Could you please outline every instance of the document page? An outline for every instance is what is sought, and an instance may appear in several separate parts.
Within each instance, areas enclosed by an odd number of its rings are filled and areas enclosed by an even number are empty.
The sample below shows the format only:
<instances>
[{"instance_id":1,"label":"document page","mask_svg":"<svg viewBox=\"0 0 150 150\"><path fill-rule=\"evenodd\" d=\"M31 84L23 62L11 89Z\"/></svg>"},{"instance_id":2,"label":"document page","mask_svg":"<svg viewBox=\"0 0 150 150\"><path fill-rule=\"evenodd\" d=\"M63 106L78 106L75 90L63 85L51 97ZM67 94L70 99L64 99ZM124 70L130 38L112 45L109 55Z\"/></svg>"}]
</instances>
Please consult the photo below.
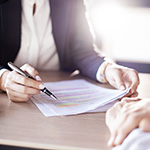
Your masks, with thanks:
<instances>
[{"instance_id":1,"label":"document page","mask_svg":"<svg viewBox=\"0 0 150 150\"><path fill-rule=\"evenodd\" d=\"M35 95L31 98L33 102L46 117L52 116L56 116L73 115L88 112L94 111L96 109L100 110L100 107L105 107L103 106L114 101L128 93L129 89L122 91L114 89L102 88L104 87L97 86L85 80L81 79L78 80L74 80L54 82L45 83L45 85L58 99L57 101L52 99L52 98L43 93Z\"/></svg>"}]
</instances>

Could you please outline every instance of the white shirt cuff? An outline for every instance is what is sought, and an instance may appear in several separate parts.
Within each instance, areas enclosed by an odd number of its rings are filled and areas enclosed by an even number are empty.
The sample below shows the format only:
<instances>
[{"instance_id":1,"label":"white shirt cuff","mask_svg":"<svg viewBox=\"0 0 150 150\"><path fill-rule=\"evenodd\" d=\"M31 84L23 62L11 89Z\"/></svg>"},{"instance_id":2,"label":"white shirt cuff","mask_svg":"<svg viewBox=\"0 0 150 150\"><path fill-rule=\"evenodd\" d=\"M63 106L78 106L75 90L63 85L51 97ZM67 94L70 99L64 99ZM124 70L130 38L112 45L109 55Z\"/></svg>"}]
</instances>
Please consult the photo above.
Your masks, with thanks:
<instances>
[{"instance_id":1,"label":"white shirt cuff","mask_svg":"<svg viewBox=\"0 0 150 150\"><path fill-rule=\"evenodd\" d=\"M6 70L7 72L7 69L1 69L0 72L0 79L1 77Z\"/></svg>"},{"instance_id":2,"label":"white shirt cuff","mask_svg":"<svg viewBox=\"0 0 150 150\"><path fill-rule=\"evenodd\" d=\"M101 82L102 83L107 83L106 77L105 76L105 72L106 68L108 65L109 64L113 63L113 61L108 59L107 57L103 63L102 63L98 69L96 76L97 81Z\"/></svg>"},{"instance_id":3,"label":"white shirt cuff","mask_svg":"<svg viewBox=\"0 0 150 150\"><path fill-rule=\"evenodd\" d=\"M1 69L0 72L0 79L1 77L6 70L7 72L7 69ZM1 89L0 92L2 92Z\"/></svg>"}]
</instances>

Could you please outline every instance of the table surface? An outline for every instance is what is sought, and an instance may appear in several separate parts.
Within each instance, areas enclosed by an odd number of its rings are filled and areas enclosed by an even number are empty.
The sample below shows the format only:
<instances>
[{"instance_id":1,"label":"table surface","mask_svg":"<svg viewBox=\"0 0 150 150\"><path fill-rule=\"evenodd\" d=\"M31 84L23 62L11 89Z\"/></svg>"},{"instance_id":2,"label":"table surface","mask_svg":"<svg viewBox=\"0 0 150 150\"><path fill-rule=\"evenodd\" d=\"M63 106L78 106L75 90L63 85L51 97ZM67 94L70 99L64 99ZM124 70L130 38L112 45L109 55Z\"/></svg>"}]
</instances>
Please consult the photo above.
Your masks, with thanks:
<instances>
[{"instance_id":1,"label":"table surface","mask_svg":"<svg viewBox=\"0 0 150 150\"><path fill-rule=\"evenodd\" d=\"M46 118L30 100L26 103L16 103L9 101L5 93L0 93L0 144L5 145L27 147L31 148L50 149L81 150L109 150L106 143L109 138L109 132L105 124L105 113L89 113L77 115L68 116L50 117ZM74 79L83 78L88 79L82 76L63 72L40 72L41 76L44 82L50 82L57 81ZM149 87L150 75L148 74L140 74L141 83L138 89L140 96L145 97L150 97ZM97 85L98 83L89 80ZM105 84L101 86L109 86Z\"/></svg>"}]
</instances>

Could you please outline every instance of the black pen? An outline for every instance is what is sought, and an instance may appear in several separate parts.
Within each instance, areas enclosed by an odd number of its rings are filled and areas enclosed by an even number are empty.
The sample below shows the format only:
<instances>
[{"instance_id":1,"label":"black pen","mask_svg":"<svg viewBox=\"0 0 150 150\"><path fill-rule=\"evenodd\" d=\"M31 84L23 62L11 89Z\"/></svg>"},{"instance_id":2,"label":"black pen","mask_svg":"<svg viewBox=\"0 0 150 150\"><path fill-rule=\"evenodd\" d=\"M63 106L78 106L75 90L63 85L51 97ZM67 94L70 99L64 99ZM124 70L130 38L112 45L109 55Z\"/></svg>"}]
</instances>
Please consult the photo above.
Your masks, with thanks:
<instances>
[{"instance_id":1,"label":"black pen","mask_svg":"<svg viewBox=\"0 0 150 150\"><path fill-rule=\"evenodd\" d=\"M29 75L29 74L25 72L17 66L12 63L13 62L8 62L8 65L11 69L24 76L32 79L35 80L34 78ZM44 88L39 91L42 91L43 92L55 100L58 100L55 95L50 92L45 86Z\"/></svg>"}]
</instances>

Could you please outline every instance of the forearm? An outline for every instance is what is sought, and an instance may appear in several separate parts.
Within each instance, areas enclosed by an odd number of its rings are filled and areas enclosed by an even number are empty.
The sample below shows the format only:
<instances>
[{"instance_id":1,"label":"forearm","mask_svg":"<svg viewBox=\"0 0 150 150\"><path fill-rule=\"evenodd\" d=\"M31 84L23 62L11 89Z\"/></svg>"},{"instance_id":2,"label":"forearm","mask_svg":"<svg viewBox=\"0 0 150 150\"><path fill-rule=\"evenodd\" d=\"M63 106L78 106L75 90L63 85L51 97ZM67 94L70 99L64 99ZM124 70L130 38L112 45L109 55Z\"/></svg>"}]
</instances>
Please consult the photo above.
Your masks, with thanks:
<instances>
[{"instance_id":1,"label":"forearm","mask_svg":"<svg viewBox=\"0 0 150 150\"><path fill-rule=\"evenodd\" d=\"M95 80L96 80L96 74L100 65L104 62L104 59L100 53L100 51L95 51L93 44L95 44L94 43L87 20L85 13L86 11L84 4L83 6L83 1L76 1L76 7L74 7L74 11L72 12L76 12L73 15L71 22L72 22L72 33L70 39L70 49L72 49L71 58L72 58L71 60L75 69L79 69L82 74L87 76Z\"/></svg>"}]
</instances>

